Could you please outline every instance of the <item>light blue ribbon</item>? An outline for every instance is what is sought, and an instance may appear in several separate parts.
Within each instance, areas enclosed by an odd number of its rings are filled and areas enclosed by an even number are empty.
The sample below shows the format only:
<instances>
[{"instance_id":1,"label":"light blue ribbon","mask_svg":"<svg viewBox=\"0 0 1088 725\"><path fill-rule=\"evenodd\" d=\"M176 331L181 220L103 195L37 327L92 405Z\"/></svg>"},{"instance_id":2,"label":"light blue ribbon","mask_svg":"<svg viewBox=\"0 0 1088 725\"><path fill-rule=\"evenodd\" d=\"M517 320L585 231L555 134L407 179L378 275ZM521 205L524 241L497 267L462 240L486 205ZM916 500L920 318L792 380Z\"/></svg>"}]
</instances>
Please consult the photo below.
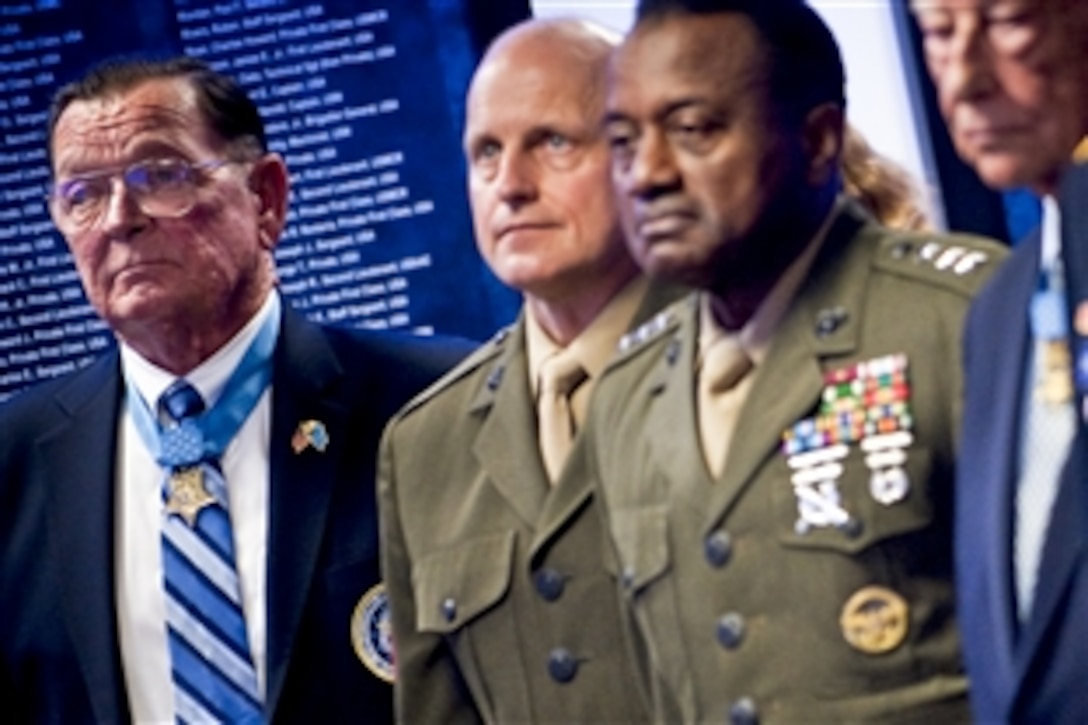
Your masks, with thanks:
<instances>
[{"instance_id":1,"label":"light blue ribbon","mask_svg":"<svg viewBox=\"0 0 1088 725\"><path fill-rule=\"evenodd\" d=\"M126 380L126 388L130 409L136 429L154 459L166 469L195 465L203 461L214 461L220 457L252 411L271 381L272 357L279 331L278 305L273 313L266 316L259 331L227 382L219 399L213 407L170 428L164 427L130 380Z\"/></svg>"}]
</instances>

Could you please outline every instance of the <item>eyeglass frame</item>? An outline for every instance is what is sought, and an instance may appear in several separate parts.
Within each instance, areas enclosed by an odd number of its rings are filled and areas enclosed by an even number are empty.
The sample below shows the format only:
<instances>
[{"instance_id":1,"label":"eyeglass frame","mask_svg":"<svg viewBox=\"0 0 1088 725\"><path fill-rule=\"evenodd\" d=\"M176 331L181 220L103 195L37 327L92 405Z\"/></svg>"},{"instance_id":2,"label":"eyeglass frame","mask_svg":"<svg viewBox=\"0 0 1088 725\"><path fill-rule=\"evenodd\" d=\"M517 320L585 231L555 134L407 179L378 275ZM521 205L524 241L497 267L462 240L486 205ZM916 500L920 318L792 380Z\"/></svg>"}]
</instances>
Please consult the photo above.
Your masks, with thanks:
<instances>
[{"instance_id":1,"label":"eyeglass frame","mask_svg":"<svg viewBox=\"0 0 1088 725\"><path fill-rule=\"evenodd\" d=\"M248 163L250 159L218 158L195 163L178 157L162 157L136 161L120 169L76 175L64 181L50 184L47 190L46 199L53 221L61 230L71 233L89 231L101 223L114 192L113 179L120 179L127 193L130 193L142 213L155 219L178 219L189 213L197 203L196 193L199 183L193 172L208 174L227 165L235 163ZM153 197L153 193L140 189L138 184L130 181L129 176L134 170L141 170L165 162L186 168L188 191L193 196L187 205L170 214L155 213L145 208L144 200ZM71 220L71 215L57 211L55 205L67 201L58 193L75 183L100 180L107 179L111 182L109 194L104 197L106 204L91 221L85 224L65 224L64 219Z\"/></svg>"}]
</instances>

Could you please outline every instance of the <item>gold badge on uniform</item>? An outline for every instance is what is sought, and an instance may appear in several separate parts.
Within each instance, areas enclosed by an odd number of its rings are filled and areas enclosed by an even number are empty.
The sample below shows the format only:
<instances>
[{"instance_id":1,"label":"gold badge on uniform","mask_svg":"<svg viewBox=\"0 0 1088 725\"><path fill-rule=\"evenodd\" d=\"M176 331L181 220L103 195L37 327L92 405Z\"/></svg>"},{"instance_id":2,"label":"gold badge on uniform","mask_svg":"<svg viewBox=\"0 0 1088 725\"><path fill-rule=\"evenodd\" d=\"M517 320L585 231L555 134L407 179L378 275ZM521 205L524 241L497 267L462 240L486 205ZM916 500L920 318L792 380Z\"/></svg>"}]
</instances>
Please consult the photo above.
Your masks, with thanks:
<instances>
[{"instance_id":1,"label":"gold badge on uniform","mask_svg":"<svg viewBox=\"0 0 1088 725\"><path fill-rule=\"evenodd\" d=\"M391 618L388 597L383 583L378 583L366 592L360 599L353 612L350 623L350 635L354 650L360 660L367 669L378 678L392 684L395 678L395 668Z\"/></svg>"},{"instance_id":2,"label":"gold badge on uniform","mask_svg":"<svg viewBox=\"0 0 1088 725\"><path fill-rule=\"evenodd\" d=\"M326 428L322 421L312 420L301 421L292 437L291 443L294 453L299 454L311 446L320 453L324 452L331 441Z\"/></svg>"},{"instance_id":3,"label":"gold badge on uniform","mask_svg":"<svg viewBox=\"0 0 1088 725\"><path fill-rule=\"evenodd\" d=\"M179 514L190 527L194 526L199 513L204 507L215 503L215 498L207 489L205 485L203 471L200 465L179 468L171 473L169 480L169 492L166 504L166 514Z\"/></svg>"},{"instance_id":4,"label":"gold badge on uniform","mask_svg":"<svg viewBox=\"0 0 1088 725\"><path fill-rule=\"evenodd\" d=\"M876 585L864 587L853 594L844 605L840 617L840 624L844 638L852 647L863 653L876 655L892 651L904 641L909 629L909 609L905 599L890 589Z\"/></svg>"}]
</instances>

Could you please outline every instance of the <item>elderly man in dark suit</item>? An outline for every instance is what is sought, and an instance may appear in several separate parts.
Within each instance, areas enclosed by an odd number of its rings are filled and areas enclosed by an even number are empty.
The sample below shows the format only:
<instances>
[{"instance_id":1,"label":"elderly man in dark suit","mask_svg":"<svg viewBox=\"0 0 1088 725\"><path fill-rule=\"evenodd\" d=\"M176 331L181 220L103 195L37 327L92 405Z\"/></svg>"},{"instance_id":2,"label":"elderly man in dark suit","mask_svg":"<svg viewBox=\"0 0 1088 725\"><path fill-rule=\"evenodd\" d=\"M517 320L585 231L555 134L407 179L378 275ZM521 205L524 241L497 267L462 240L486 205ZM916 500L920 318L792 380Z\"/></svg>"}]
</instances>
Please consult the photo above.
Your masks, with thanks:
<instances>
[{"instance_id":1,"label":"elderly man in dark suit","mask_svg":"<svg viewBox=\"0 0 1088 725\"><path fill-rule=\"evenodd\" d=\"M52 164L51 213L69 244L90 302L115 332L120 347L87 368L17 397L0 412L0 694L7 716L17 722L389 721L391 717L391 654L381 636L387 617L379 576L373 482L377 439L388 415L458 358L461 351L434 343L321 328L293 313L274 289L273 250L285 225L289 178L282 157L267 150L259 111L236 83L196 61L110 62L57 94L48 131Z\"/></svg>"},{"instance_id":2,"label":"elderly man in dark suit","mask_svg":"<svg viewBox=\"0 0 1088 725\"><path fill-rule=\"evenodd\" d=\"M974 713L981 722L1078 723L1088 717L1088 521L1084 404L1088 326L1088 216L1088 169L1071 164L1075 149L1088 132L1088 5L1080 0L915 0L912 5L922 32L927 64L936 86L940 108L958 153L994 188L1028 187L1043 198L1043 224L1020 245L971 308L965 339L966 399L957 482L957 590Z\"/></svg>"}]
</instances>

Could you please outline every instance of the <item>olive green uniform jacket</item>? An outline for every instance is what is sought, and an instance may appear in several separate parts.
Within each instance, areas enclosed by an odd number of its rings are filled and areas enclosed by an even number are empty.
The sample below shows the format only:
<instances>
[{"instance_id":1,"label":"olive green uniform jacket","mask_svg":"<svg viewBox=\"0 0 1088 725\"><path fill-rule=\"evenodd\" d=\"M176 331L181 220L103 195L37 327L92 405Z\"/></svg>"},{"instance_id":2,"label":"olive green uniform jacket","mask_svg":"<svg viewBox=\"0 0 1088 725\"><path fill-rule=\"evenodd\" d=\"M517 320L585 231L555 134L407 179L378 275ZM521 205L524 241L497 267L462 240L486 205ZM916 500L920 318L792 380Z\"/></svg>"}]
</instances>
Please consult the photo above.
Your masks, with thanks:
<instances>
[{"instance_id":1,"label":"olive green uniform jacket","mask_svg":"<svg viewBox=\"0 0 1088 725\"><path fill-rule=\"evenodd\" d=\"M409 723L639 722L649 719L647 699L640 694L619 620L617 575L605 567L606 539L588 480L569 465L553 488L547 480L538 449L535 407L529 381L523 319L498 335L405 408L388 424L381 447L379 485L384 577L389 592L396 656L395 698L398 721ZM651 285L636 317L636 325L678 298L681 292Z\"/></svg>"},{"instance_id":2,"label":"olive green uniform jacket","mask_svg":"<svg viewBox=\"0 0 1088 725\"><path fill-rule=\"evenodd\" d=\"M968 300L1005 252L1000 246L972 238L893 233L849 205L836 218L808 276L785 315L745 400L723 473L714 481L703 462L696 422L694 365L698 340L698 297L681 301L620 343L626 350L601 374L580 451L601 488L602 502L621 567L624 599L648 656L642 663L658 718L670 722L957 722L969 718L953 603L951 542L953 459L961 396L960 335ZM829 384L824 375L860 362L899 354L907 356L913 443L905 448L908 489L899 501L882 505L870 491L871 474L859 441L849 442L836 487L850 523L839 526L800 526L799 504L782 444L784 431L815 414ZM845 633L860 623L863 631L856 645L848 643Z\"/></svg>"}]
</instances>

